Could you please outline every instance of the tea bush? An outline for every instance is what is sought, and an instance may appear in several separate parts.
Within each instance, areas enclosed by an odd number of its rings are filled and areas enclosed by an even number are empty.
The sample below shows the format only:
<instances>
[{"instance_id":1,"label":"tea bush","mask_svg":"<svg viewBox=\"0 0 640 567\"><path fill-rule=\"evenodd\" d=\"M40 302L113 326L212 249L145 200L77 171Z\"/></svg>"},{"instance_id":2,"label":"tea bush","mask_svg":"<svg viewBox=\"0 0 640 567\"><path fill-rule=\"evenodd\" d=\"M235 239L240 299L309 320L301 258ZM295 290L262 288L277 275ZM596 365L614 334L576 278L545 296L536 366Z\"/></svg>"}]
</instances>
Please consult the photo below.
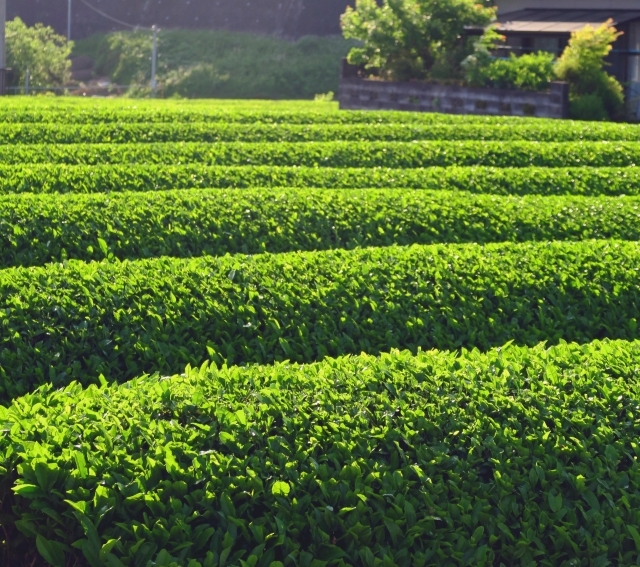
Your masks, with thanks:
<instances>
[{"instance_id":1,"label":"tea bush","mask_svg":"<svg viewBox=\"0 0 640 567\"><path fill-rule=\"evenodd\" d=\"M606 166L628 167L640 162L640 144L633 142L568 142L562 143L469 141L459 142L438 141L434 142L312 142L292 143L288 142L256 143L232 142L214 144L186 142L174 143L118 144L0 145L0 163L9 165L42 164L94 165L103 164L184 164L221 165L335 167L380 167L409 168L439 166L465 166L480 165L500 167L518 167L539 166L543 167Z\"/></svg>"},{"instance_id":2,"label":"tea bush","mask_svg":"<svg viewBox=\"0 0 640 567\"><path fill-rule=\"evenodd\" d=\"M310 567L322 564L438 566L452 562L477 565L528 564L635 564L640 544L640 473L638 466L640 344L604 341L582 346L562 344L550 349L507 347L486 352L390 353L376 358L364 355L300 366L283 363L268 367L187 369L183 375L170 378L149 377L120 386L80 388L77 384L56 392L49 386L0 410L4 433L0 438L0 481L5 505L3 553L9 564L34 560L34 540L54 567L72 564L196 566L243 565L259 567L288 562Z\"/></svg>"},{"instance_id":3,"label":"tea bush","mask_svg":"<svg viewBox=\"0 0 640 567\"><path fill-rule=\"evenodd\" d=\"M122 194L15 196L0 198L0 267L33 266L73 259L88 261L108 258L135 259L161 256L186 257L209 255L271 253L305 250L458 242L481 243L538 240L578 240L590 238L608 238L638 240L640 236L640 198L528 197L473 195L463 192L392 189L382 190L318 190L301 189L192 190Z\"/></svg>"},{"instance_id":4,"label":"tea bush","mask_svg":"<svg viewBox=\"0 0 640 567\"><path fill-rule=\"evenodd\" d=\"M85 384L95 382L100 374L114 381L127 380L146 372L175 373L187 363L199 364L206 359L228 364L267 363L279 360L306 362L349 353L379 353L394 348L489 348L512 340L525 345L562 340L583 342L604 337L633 339L637 337L636 306L640 300L640 248L637 242L590 241L580 242L392 247L357 250L187 259L159 258L133 262L85 263L74 261L37 268L0 270L0 398L6 401L47 382L59 387L75 379Z\"/></svg>"},{"instance_id":5,"label":"tea bush","mask_svg":"<svg viewBox=\"0 0 640 567\"><path fill-rule=\"evenodd\" d=\"M637 459L640 274L637 126L494 117L338 111L332 102L182 102L7 98L0 113L0 223L0 404L0 564L15 567L376 567L633 565L640 547Z\"/></svg>"},{"instance_id":6,"label":"tea bush","mask_svg":"<svg viewBox=\"0 0 640 567\"><path fill-rule=\"evenodd\" d=\"M0 124L0 136L5 144L45 144L196 142L286 142L383 141L396 142L420 140L463 140L563 142L582 141L637 141L640 136L640 130L637 125L567 123L552 129L547 124L523 123L516 128L511 124L488 125L484 124L314 124L299 125L258 123L251 124L215 122L191 123L115 123L84 125L54 124L48 123L28 125L20 124Z\"/></svg>"},{"instance_id":7,"label":"tea bush","mask_svg":"<svg viewBox=\"0 0 640 567\"><path fill-rule=\"evenodd\" d=\"M510 195L638 195L640 185L640 169L636 167L582 167L554 168L538 167L502 168L479 166L457 166L402 169L383 167L359 168L280 166L204 166L199 164L181 165L113 165L79 166L59 164L0 165L0 194L25 193L109 193L127 191L146 191L197 188L245 188L268 187L347 188L400 188L446 190L460 190L472 193Z\"/></svg>"},{"instance_id":8,"label":"tea bush","mask_svg":"<svg viewBox=\"0 0 640 567\"><path fill-rule=\"evenodd\" d=\"M499 125L507 123L526 124L545 124L552 129L558 127L558 122L550 119L504 116L460 115L429 113L412 113L397 111L360 111L338 112L337 104L331 103L316 104L302 101L282 101L276 107L276 101L216 101L216 104L200 104L196 102L164 101L159 106L158 101L142 100L129 101L117 100L102 100L97 103L91 99L56 99L56 105L42 104L34 98L27 99L27 105L20 98L6 102L0 109L0 122L8 124L58 123L63 122L67 124L160 123L186 123L217 122L248 124L364 124L473 124ZM268 107L269 102L274 106Z\"/></svg>"}]
</instances>

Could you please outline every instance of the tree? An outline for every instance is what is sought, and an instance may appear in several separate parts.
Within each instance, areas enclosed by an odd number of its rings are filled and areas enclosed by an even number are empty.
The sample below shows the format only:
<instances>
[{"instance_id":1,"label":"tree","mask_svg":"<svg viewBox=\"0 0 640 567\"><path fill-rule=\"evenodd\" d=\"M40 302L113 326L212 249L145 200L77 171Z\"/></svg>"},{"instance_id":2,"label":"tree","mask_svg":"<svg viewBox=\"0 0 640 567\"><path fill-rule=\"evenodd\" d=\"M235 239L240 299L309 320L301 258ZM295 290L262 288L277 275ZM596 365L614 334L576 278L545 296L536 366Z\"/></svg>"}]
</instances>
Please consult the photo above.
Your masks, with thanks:
<instances>
[{"instance_id":1,"label":"tree","mask_svg":"<svg viewBox=\"0 0 640 567\"><path fill-rule=\"evenodd\" d=\"M30 84L35 87L54 86L64 85L70 78L70 71L71 63L69 59L73 46L73 42L67 42L66 38L56 34L52 28L37 23L34 27L27 27L19 17L7 23L6 29L7 55L7 67L14 69L14 83L21 84L25 83L26 70L30 71Z\"/></svg>"},{"instance_id":2,"label":"tree","mask_svg":"<svg viewBox=\"0 0 640 567\"><path fill-rule=\"evenodd\" d=\"M592 119L599 119L604 117L617 118L622 114L624 102L623 88L618 81L604 70L606 64L605 59L612 49L612 45L621 34L612 25L610 20L597 29L587 26L582 30L573 33L567 47L559 59L556 68L556 73L559 78L570 83L570 97L572 112L575 118Z\"/></svg>"},{"instance_id":3,"label":"tree","mask_svg":"<svg viewBox=\"0 0 640 567\"><path fill-rule=\"evenodd\" d=\"M348 7L341 19L343 33L346 38L361 40L364 46L351 49L348 59L351 64L364 65L366 69L378 69L382 77L393 80L433 79L454 79L463 77L462 61L474 51L474 39L465 32L468 27L480 28L489 24L495 17L495 10L475 0L384 0L380 6L376 0L356 0L355 8Z\"/></svg>"}]
</instances>

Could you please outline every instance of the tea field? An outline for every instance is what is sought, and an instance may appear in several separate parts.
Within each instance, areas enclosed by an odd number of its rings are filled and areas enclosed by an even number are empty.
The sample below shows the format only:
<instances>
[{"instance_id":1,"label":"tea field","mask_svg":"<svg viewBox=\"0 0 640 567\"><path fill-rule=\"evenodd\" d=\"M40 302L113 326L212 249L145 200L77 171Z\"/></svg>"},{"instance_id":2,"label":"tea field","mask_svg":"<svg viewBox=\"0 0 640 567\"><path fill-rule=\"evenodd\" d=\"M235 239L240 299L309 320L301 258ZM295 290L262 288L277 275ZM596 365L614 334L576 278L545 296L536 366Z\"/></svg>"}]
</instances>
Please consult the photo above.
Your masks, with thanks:
<instances>
[{"instance_id":1,"label":"tea field","mask_svg":"<svg viewBox=\"0 0 640 567\"><path fill-rule=\"evenodd\" d=\"M640 564L640 125L387 112L340 112L332 103L15 99L0 106L0 562L15 567L516 567L597 567Z\"/></svg>"}]
</instances>

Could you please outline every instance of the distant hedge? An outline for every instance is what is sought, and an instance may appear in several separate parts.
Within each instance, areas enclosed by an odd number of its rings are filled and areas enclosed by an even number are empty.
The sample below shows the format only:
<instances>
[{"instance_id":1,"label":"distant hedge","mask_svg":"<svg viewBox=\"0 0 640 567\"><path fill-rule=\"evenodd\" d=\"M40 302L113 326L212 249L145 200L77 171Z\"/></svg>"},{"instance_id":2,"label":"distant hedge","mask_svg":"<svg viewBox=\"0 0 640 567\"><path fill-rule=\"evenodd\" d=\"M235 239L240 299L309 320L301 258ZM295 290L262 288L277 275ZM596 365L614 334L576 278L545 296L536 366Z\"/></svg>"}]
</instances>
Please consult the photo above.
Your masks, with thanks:
<instances>
[{"instance_id":1,"label":"distant hedge","mask_svg":"<svg viewBox=\"0 0 640 567\"><path fill-rule=\"evenodd\" d=\"M31 164L104 165L129 164L187 164L214 165L337 167L341 168L366 167L416 168L437 166L550 167L629 167L640 163L640 144L633 142L565 142L561 143L468 141L392 142L354 142L272 142L252 143L238 142L216 143L197 143L65 144L12 145L0 146L0 164L14 165Z\"/></svg>"},{"instance_id":2,"label":"distant hedge","mask_svg":"<svg viewBox=\"0 0 640 567\"><path fill-rule=\"evenodd\" d=\"M351 167L251 166L209 166L198 164L175 165L167 164L88 165L45 164L15 165L0 164L0 194L27 193L106 193L130 191L150 191L180 189L247 188L270 187L274 188L295 187L338 189L361 188L380 188L458 190L480 194L513 195L574 195L599 196L640 195L640 167L578 167L558 168L536 167L508 168L477 166L459 166L400 169L387 167Z\"/></svg>"},{"instance_id":3,"label":"distant hedge","mask_svg":"<svg viewBox=\"0 0 640 567\"><path fill-rule=\"evenodd\" d=\"M6 144L27 144L130 143L197 142L311 142L352 141L360 142L463 141L469 140L504 141L572 142L581 141L637 141L640 136L640 128L634 125L602 125L563 123L554 129L545 123L499 124L422 124L418 123L394 124L283 124L261 123L248 124L231 122L169 123L57 124L53 123L25 124L0 124L0 139Z\"/></svg>"}]
</instances>

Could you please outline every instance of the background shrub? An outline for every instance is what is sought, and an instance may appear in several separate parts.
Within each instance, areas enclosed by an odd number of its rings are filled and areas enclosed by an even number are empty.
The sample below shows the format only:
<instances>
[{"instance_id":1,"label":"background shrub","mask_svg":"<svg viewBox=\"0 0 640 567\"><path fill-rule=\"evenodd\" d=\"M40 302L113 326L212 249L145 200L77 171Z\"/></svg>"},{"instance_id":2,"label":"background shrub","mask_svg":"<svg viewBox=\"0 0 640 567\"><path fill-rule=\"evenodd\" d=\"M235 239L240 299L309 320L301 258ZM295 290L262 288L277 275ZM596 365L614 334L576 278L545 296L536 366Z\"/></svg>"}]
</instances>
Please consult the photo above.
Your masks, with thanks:
<instances>
[{"instance_id":1,"label":"background shrub","mask_svg":"<svg viewBox=\"0 0 640 567\"><path fill-rule=\"evenodd\" d=\"M226 31L196 30L162 30L159 35L158 84L158 95L167 97L176 96L195 98L265 98L279 99L313 98L315 94L338 90L340 60L346 56L353 42L337 37L304 37L296 42L289 42L278 38ZM96 74L109 77L115 84L137 85L131 94L143 96L149 94L151 39L150 32L116 32L79 41L74 50L74 55L88 55L96 61Z\"/></svg>"},{"instance_id":2,"label":"background shrub","mask_svg":"<svg viewBox=\"0 0 640 567\"><path fill-rule=\"evenodd\" d=\"M624 102L623 88L615 78L607 74L604 68L606 64L604 60L611 50L614 42L620 35L612 25L611 20L597 29L587 26L582 30L573 33L567 47L558 61L556 68L556 72L559 78L570 83L570 96L572 103L571 108L574 118L595 120L602 119L602 106L606 112L606 116L612 119L619 118L622 114ZM601 101L601 106L596 102L595 97Z\"/></svg>"},{"instance_id":3,"label":"background shrub","mask_svg":"<svg viewBox=\"0 0 640 567\"><path fill-rule=\"evenodd\" d=\"M30 74L30 84L34 87L53 86L64 85L70 78L70 71L71 63L68 58L73 46L73 42L67 42L66 38L56 34L53 28L37 24L33 27L28 27L20 18L16 18L6 24L7 67L12 68L14 72L13 84L18 85L24 85L27 69Z\"/></svg>"},{"instance_id":4,"label":"background shrub","mask_svg":"<svg viewBox=\"0 0 640 567\"><path fill-rule=\"evenodd\" d=\"M608 114L603 101L601 97L596 94L591 94L573 98L570 102L570 112L572 117L579 120L587 120L600 121L607 120Z\"/></svg>"},{"instance_id":5,"label":"background shrub","mask_svg":"<svg viewBox=\"0 0 640 567\"><path fill-rule=\"evenodd\" d=\"M473 38L466 33L466 27L484 27L495 17L495 9L486 7L473 0L386 0L380 5L374 0L356 0L355 8L348 7L342 19L344 37L362 41L363 45L352 49L349 54L350 64L363 65L368 69L378 69L383 77L393 80L425 79L429 78L442 79L463 78L461 62L473 52Z\"/></svg>"},{"instance_id":6,"label":"background shrub","mask_svg":"<svg viewBox=\"0 0 640 567\"><path fill-rule=\"evenodd\" d=\"M482 59L468 59L466 69L468 82L477 86L491 86L499 88L513 88L539 91L547 89L554 75L554 55L546 52L538 52L534 54L529 54L518 57L512 53L508 59L500 58L492 59L485 66Z\"/></svg>"}]
</instances>

